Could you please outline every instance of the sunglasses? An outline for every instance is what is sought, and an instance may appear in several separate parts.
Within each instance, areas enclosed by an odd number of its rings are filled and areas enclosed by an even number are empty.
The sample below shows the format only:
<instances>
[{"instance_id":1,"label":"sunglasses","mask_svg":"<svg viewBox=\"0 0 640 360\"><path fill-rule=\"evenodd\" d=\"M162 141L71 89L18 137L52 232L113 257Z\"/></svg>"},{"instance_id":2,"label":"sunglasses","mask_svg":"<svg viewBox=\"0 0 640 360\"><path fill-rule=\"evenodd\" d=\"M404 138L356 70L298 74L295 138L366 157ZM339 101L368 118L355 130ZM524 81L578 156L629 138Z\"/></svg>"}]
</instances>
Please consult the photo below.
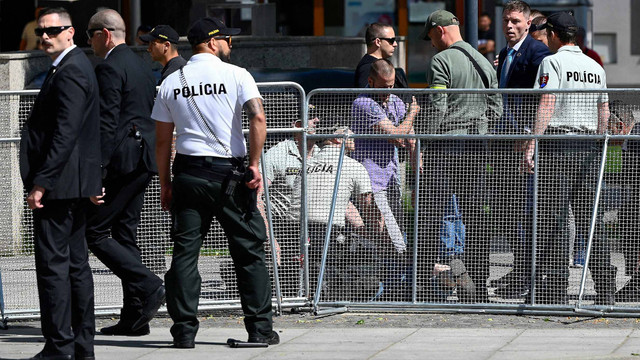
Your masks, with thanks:
<instances>
[{"instance_id":1,"label":"sunglasses","mask_svg":"<svg viewBox=\"0 0 640 360\"><path fill-rule=\"evenodd\" d=\"M231 46L232 40L231 36L224 36L220 37L214 37L214 39L219 40L224 40L229 44L227 45Z\"/></svg>"},{"instance_id":2,"label":"sunglasses","mask_svg":"<svg viewBox=\"0 0 640 360\"><path fill-rule=\"evenodd\" d=\"M392 45L392 44L396 42L396 38L394 37L390 38L379 38L379 39L387 41L388 43Z\"/></svg>"},{"instance_id":3,"label":"sunglasses","mask_svg":"<svg viewBox=\"0 0 640 360\"><path fill-rule=\"evenodd\" d=\"M94 33L98 31L102 31L104 29L102 28L94 28L86 30L86 34L89 39L90 39L93 37ZM115 31L115 29L111 28L106 28L106 30L113 31Z\"/></svg>"},{"instance_id":4,"label":"sunglasses","mask_svg":"<svg viewBox=\"0 0 640 360\"><path fill-rule=\"evenodd\" d=\"M73 26L69 25L67 26L57 26L41 28L35 28L34 31L35 35L39 37L43 36L45 33L50 36L55 36L59 34L63 31L72 27Z\"/></svg>"}]
</instances>

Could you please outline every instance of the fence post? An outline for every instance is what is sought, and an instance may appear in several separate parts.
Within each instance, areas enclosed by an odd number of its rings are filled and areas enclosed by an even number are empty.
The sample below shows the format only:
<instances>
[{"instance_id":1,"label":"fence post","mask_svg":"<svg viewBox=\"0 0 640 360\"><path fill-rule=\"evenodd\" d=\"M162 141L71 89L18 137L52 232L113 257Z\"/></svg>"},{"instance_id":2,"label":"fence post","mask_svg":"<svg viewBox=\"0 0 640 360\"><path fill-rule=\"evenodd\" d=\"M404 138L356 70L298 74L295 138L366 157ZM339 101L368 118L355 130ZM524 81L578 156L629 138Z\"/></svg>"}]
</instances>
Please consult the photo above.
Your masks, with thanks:
<instances>
[{"instance_id":1,"label":"fence post","mask_svg":"<svg viewBox=\"0 0 640 360\"><path fill-rule=\"evenodd\" d=\"M412 280L412 302L417 304L417 282L418 248L418 234L419 212L420 208L419 203L420 199L419 195L420 191L420 173L421 151L421 139L417 137L415 151L417 152L416 161L414 165L415 173L415 186L414 184L415 193L414 194L415 198L413 226L413 264L412 271L413 275Z\"/></svg>"},{"instance_id":2,"label":"fence post","mask_svg":"<svg viewBox=\"0 0 640 360\"><path fill-rule=\"evenodd\" d=\"M261 165L263 177L263 183L265 202L265 208L269 230L269 234L272 257L273 268L276 291L276 299L277 309L276 314L280 316L282 309L281 301L282 297L279 276L277 256L278 253L275 246L276 242L273 225L269 192L266 175L266 166L264 158L264 147L261 154Z\"/></svg>"},{"instance_id":3,"label":"fence post","mask_svg":"<svg viewBox=\"0 0 640 360\"><path fill-rule=\"evenodd\" d=\"M533 174L534 178L533 201L532 228L532 244L531 283L530 287L531 301L531 305L535 306L536 290L536 275L537 269L536 265L537 253L537 234L538 212L539 172L539 142L538 138L534 138L534 170Z\"/></svg>"},{"instance_id":4,"label":"fence post","mask_svg":"<svg viewBox=\"0 0 640 360\"><path fill-rule=\"evenodd\" d=\"M301 186L301 226L300 249L302 250L303 268L303 281L305 296L309 301L312 300L310 294L309 268L308 249L309 243L307 240L309 239L308 232L308 224L307 220L308 216L307 195L307 144L308 140L307 135L307 131L302 132L302 153ZM306 100L306 105L303 110L303 117L302 122L305 129L308 127L308 103L309 97Z\"/></svg>"},{"instance_id":5,"label":"fence post","mask_svg":"<svg viewBox=\"0 0 640 360\"><path fill-rule=\"evenodd\" d=\"M598 180L590 224L589 236L587 244L587 248L581 280L578 301L576 308L579 309L582 307L582 303L587 273L591 252L597 219L598 209L601 193L606 162L607 156L607 152L609 137L606 133L603 146L603 150L599 169Z\"/></svg>"},{"instance_id":6,"label":"fence post","mask_svg":"<svg viewBox=\"0 0 640 360\"><path fill-rule=\"evenodd\" d=\"M323 253L321 259L321 267L319 272L316 290L314 295L313 310L317 312L317 305L319 301L321 293L322 284L326 267L326 263L330 241L332 226L336 203L337 195L339 187L344 156L345 156L345 148L346 140L349 135L345 133L343 136L344 140L342 141L334 186L330 211L328 219L328 223L326 229L325 241L323 249Z\"/></svg>"}]
</instances>

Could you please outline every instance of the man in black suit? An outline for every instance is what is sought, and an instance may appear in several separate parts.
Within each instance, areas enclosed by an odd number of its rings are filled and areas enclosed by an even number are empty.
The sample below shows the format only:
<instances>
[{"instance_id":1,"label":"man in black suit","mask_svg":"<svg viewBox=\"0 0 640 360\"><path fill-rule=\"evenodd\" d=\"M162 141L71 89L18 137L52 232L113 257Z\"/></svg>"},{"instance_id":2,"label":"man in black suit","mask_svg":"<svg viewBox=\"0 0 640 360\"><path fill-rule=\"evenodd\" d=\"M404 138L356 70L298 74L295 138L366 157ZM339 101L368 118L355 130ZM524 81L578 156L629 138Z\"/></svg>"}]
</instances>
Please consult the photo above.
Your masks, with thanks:
<instances>
[{"instance_id":1,"label":"man in black suit","mask_svg":"<svg viewBox=\"0 0 640 360\"><path fill-rule=\"evenodd\" d=\"M101 329L102 334L139 336L149 334L148 324L164 300L164 287L161 279L142 264L139 248L136 243L137 233L146 188L157 170L155 162L155 127L150 117L155 91L155 82L150 68L125 45L125 23L116 11L108 9L96 13L89 21L87 33L94 54L106 60L97 65L95 70L100 90L100 123L104 194L94 199L96 204L88 214L87 239L90 250L122 280L124 298L120 321L115 325Z\"/></svg>"},{"instance_id":2,"label":"man in black suit","mask_svg":"<svg viewBox=\"0 0 640 360\"><path fill-rule=\"evenodd\" d=\"M532 181L531 175L520 173L519 168L522 156L520 142L504 141L493 146L496 172L494 197L496 206L495 217L500 223L496 227L504 229L514 253L514 270L506 276L493 282L498 287L496 294L504 298L520 298L528 296L531 270L531 236L532 216L527 183ZM532 89L535 82L539 65L543 59L551 54L548 47L541 42L534 39L529 33L531 22L530 17L531 9L525 1L515 0L505 4L502 17L503 31L508 45L500 51L497 72L500 88L513 88ZM504 96L504 108L503 115L496 129L498 133L514 133L523 134L531 131L540 96L532 95L511 94Z\"/></svg>"},{"instance_id":3,"label":"man in black suit","mask_svg":"<svg viewBox=\"0 0 640 360\"><path fill-rule=\"evenodd\" d=\"M93 281L88 261L88 250L84 239L86 223L85 213L90 197L100 194L99 110L97 82L91 65L85 54L74 45L73 38L75 32L68 12L60 7L41 11L35 31L41 40L43 51L52 58L53 63L22 132L20 151L20 169L29 207L33 210L35 259L42 328L46 346L34 359L93 359L95 327Z\"/></svg>"}]
</instances>

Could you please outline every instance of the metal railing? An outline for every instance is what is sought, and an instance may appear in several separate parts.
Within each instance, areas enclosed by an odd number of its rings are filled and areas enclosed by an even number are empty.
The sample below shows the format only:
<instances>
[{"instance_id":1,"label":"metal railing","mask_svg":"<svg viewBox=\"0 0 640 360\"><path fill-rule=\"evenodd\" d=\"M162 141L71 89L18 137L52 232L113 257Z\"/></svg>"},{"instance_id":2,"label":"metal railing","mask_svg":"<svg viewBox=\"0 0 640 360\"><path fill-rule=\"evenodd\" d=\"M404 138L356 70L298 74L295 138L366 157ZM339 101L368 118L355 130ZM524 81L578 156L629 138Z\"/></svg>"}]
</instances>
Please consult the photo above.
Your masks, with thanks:
<instances>
[{"instance_id":1,"label":"metal railing","mask_svg":"<svg viewBox=\"0 0 640 360\"><path fill-rule=\"evenodd\" d=\"M538 112L539 90L367 90L375 104L408 108L414 95L421 108L414 123L416 134L395 135L367 134L359 122L365 115L354 110L354 103L363 89L317 89L307 95L296 83L269 83L260 85L269 127L265 153L296 132L302 153L299 169L285 168L285 174L296 181L265 183L265 207L269 232L268 261L274 280L274 301L278 310L288 307L310 307L318 313L349 310L473 312L629 316L639 316L640 306L633 293L615 299L614 304L595 304L597 297L589 262L597 258L594 269L602 265L602 236L606 236L611 262L618 268L612 281L618 291L636 274L631 258L636 251L633 200L638 198L640 153L635 147L640 135L550 134L530 135L521 125L531 126ZM19 132L38 91L0 92L0 121L6 123L0 135L0 149L5 160L0 168L3 222L0 226L0 289L4 286L4 316L13 319L38 316L38 303L32 252L32 218L26 206L17 164ZM397 219L408 249L399 255L391 246L388 225L368 221L368 206L359 203L357 189L352 198L362 225L343 220L348 216L338 204L345 199L337 191L345 184L356 184L364 169L370 181L377 181L368 170L345 157L350 139L366 148L369 140L415 140L413 156L400 146L392 175L400 194L389 203L401 205ZM199 266L203 278L199 309L235 309L240 308L233 269L221 228L215 223L205 240ZM553 145L581 140L598 147L597 152L576 149L564 159L581 159L590 153L589 196L560 209L565 228L549 223L549 198L563 193L554 174L565 172L565 165L550 163ZM155 178L147 192L138 234L144 264L159 274L165 273L171 253L168 215L159 209L159 185ZM602 91L554 91L573 108L589 107L605 92L610 102L619 101L616 113L632 114L640 109L640 91L632 88ZM466 230L465 250L449 258L442 254L442 233L445 208L452 192L457 196ZM96 285L96 313L115 313L121 303L120 281L92 255L90 259ZM424 129L441 128L456 120L447 117L451 103L483 109L491 102L502 104L492 110L503 114L486 118L488 134L461 134L486 114L473 110L480 117L463 121L448 134L430 133ZM315 183L322 148L307 157L307 144L339 138L332 174ZM534 174L522 174L518 169L522 154L512 150L517 143L527 140L535 141ZM476 288L488 291L485 297L465 297L461 274L454 274L451 259L461 259ZM566 303L536 293L561 288L566 274ZM358 160L384 155L389 148L382 141L370 146L370 154L359 154ZM315 133L309 127L297 128L291 124L302 118L304 124L314 117L321 119ZM549 239L555 229L564 236L556 255ZM585 117L576 119L575 132L592 125L593 120ZM333 135L333 129L349 126L356 135ZM501 277L509 272L518 272L509 284L499 284ZM571 243L576 254L586 254L581 268L578 259L572 264ZM283 254L279 265L273 251L276 239ZM574 213L583 208L590 208L587 221ZM400 100L389 102L384 95L392 91ZM476 144L467 150L456 147L461 143ZM268 161L263 153L262 170L264 175ZM379 199L371 198L372 204L380 210ZM445 94L450 105L442 106ZM513 293L513 287L528 294ZM566 269L558 265L566 259ZM446 178L451 184L437 182Z\"/></svg>"},{"instance_id":2,"label":"metal railing","mask_svg":"<svg viewBox=\"0 0 640 360\"><path fill-rule=\"evenodd\" d=\"M306 100L317 109L324 109L316 116L343 119L337 125L350 127L361 134L346 135L314 134L305 136L304 141L321 141L333 138L341 138L333 196L328 198L332 222L339 180L344 172L345 142L352 140L359 141L410 139L417 141L412 180L406 180L407 169L401 165L397 175L406 179L399 184L404 190L414 188L412 213L402 215L411 228L406 234L412 244L412 254L401 261L406 264L404 289L385 295L385 286L396 287L384 266L384 255L353 251L347 255L341 254L362 239L352 240L350 246L338 245L333 250L335 234L331 233L332 224L328 222L326 232L314 239L322 242L322 257L315 270L317 280L312 306L317 314L362 309L370 310L522 313L581 315L640 316L640 295L634 286L638 253L635 246L627 246L635 238L634 219L623 221L616 218L623 212L634 214L632 201L611 200L613 192L633 193L626 197L637 198L633 184L640 174L633 164L625 166L615 163L620 155L634 163L638 153L635 144L640 138L635 131L630 135L595 135L597 112L592 110L603 96L611 106L611 121L626 121L640 110L637 89L554 91L556 98L577 109L578 114L595 113L595 118L567 115L559 128L553 122L545 135L536 135L520 130L500 131L498 124L508 115L515 117L533 128L541 95L550 92L537 90L392 90L393 94L403 98L406 109L411 95L420 98L422 108L413 124L443 121L450 109L437 109L442 96L470 96L464 106L487 107L487 96L498 94L504 102L502 110L513 112L488 121L488 133L480 135L472 129L463 135L454 130L447 134L385 135L363 132L359 117L375 117L375 113L357 114L358 100L363 90L345 89L319 89L311 92ZM433 263L446 269L453 258L440 257L429 263L429 247L439 247L438 240L423 235L435 233L424 228L442 221L443 213L434 221L429 199L419 199L424 194L436 198L442 189L424 187L439 183L428 178L435 175L428 170L443 169L450 181L458 182L458 188L498 189L497 193L474 197L474 201L485 201L482 211L496 213L482 218L488 223L467 225L467 241L472 229L483 231L483 250L457 256L465 261L468 272L487 271L485 276L475 276L475 287L487 295L464 298L464 288L450 268L436 275ZM560 154L577 162L589 155L590 166L585 166L584 182L591 181L591 185L577 184L588 192L579 196L569 187L569 193L551 177L571 171L558 164L548 163L556 154L555 148L563 149ZM493 284L502 277L506 266L516 273L520 259L513 259L515 240L502 238L512 225L529 225L528 240L521 238L527 248L529 267L506 286ZM524 157L513 150L515 143L524 140L534 141L534 174L495 174L496 169L518 169L515 159ZM358 269L354 269L353 263L374 269L380 286L377 293L375 283L363 292L355 294L350 290L358 287ZM508 216L523 217L510 223L497 216L504 213L505 202L524 203L529 197L533 204L526 215L520 210ZM568 218L586 230L576 235L545 218L554 206L554 216L564 220ZM569 264L568 242L578 243L581 236L587 236L584 250L576 248L575 254L585 252L584 263ZM385 112L395 104L387 96L389 89L367 89L367 97L387 106L377 110ZM447 148L454 146L458 162L471 159L480 163L466 168L451 162L439 167L438 162L446 162ZM563 260L549 248L553 239L562 242ZM586 205L590 208L588 218L574 216L570 213ZM473 210L462 207L462 220L474 222ZM303 174L303 189L313 192L315 183ZM353 157L359 160L376 158L379 153L363 154L356 151ZM521 188L524 182L512 180L522 176L531 177L530 189ZM549 195L565 196L561 207L550 201ZM485 144L484 148L465 149L463 144ZM598 244L596 265L590 264L594 256L594 244ZM621 154L619 145L623 140L627 149ZM518 109L509 108L514 100L518 101ZM371 239L381 235L369 230ZM373 183L375 171L368 171ZM515 288L523 294L508 293ZM423 171L418 171L421 155ZM307 199L307 207L317 206ZM495 199L506 193L508 199ZM498 183L510 178L511 184ZM553 231L564 236L554 238ZM634 264L623 257L636 259ZM610 142L616 143L611 152ZM437 294L444 289L448 294Z\"/></svg>"}]
</instances>

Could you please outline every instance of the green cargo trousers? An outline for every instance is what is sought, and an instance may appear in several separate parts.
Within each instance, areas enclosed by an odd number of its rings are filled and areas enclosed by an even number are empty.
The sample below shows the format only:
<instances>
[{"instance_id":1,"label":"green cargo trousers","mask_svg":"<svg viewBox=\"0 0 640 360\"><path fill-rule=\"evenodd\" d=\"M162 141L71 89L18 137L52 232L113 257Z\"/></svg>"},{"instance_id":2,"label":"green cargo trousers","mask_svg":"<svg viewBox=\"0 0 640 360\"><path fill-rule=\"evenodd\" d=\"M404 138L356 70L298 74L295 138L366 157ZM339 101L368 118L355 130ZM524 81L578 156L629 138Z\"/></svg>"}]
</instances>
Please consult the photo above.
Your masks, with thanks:
<instances>
[{"instance_id":1,"label":"green cargo trousers","mask_svg":"<svg viewBox=\"0 0 640 360\"><path fill-rule=\"evenodd\" d=\"M227 196L220 181L209 180L183 173L175 174L172 186L172 238L174 245L171 267L165 276L167 303L167 309L174 323L171 329L171 333L175 341L191 340L195 338L199 325L197 310L201 287L201 278L197 266L201 245L209 230L214 215L219 222L227 237L231 256L235 266L246 331L250 334L270 335L272 331L271 282L265 262L264 242L266 241L266 230L260 213L256 209L248 219L243 218L245 211L246 197L250 195L250 190L243 184L238 184L232 196Z\"/></svg>"}]
</instances>

